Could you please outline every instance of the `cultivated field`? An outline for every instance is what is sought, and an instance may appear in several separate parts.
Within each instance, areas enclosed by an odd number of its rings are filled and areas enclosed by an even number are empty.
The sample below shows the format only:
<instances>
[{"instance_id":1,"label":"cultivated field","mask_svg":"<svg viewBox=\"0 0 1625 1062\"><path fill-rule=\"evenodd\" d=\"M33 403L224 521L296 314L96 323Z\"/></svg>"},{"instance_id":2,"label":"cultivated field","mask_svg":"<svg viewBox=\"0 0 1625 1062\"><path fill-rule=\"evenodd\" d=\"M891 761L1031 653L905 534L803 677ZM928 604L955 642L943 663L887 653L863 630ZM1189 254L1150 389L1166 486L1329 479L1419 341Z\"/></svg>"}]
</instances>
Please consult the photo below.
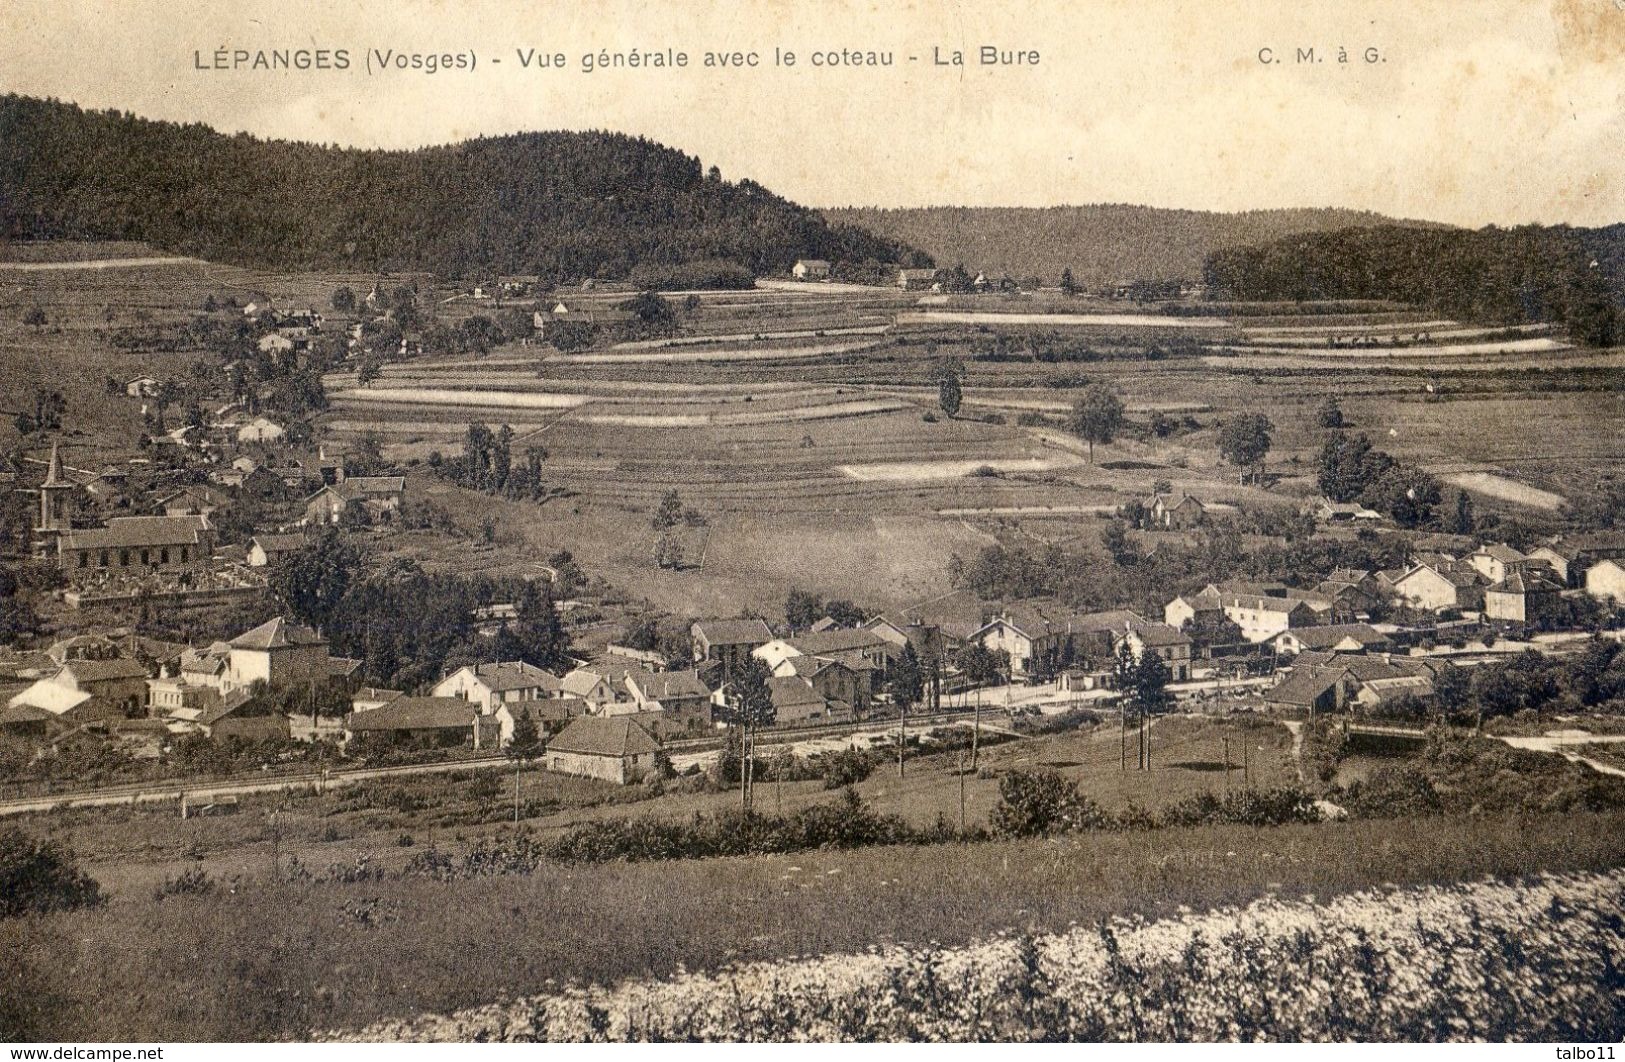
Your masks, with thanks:
<instances>
[{"instance_id":1,"label":"cultivated field","mask_svg":"<svg viewBox=\"0 0 1625 1062\"><path fill-rule=\"evenodd\" d=\"M946 592L946 556L988 543L988 519L1071 518L1076 539L1091 539L1100 513L1165 481L1211 502L1267 506L1298 505L1322 437L1312 412L1328 393L1338 396L1351 423L1386 449L1464 485L1492 510L1543 512L1625 457L1619 390L1607 384L1625 353L1571 351L1540 331L1468 326L1390 304L1234 304L1170 308L1058 297L942 296L839 285L779 283L753 290L674 295L680 321L676 336L560 355L543 344L385 365L383 378L364 388L342 371L327 378L330 407L321 430L341 440L376 434L387 456L406 463L459 453L470 420L515 428L515 451L544 446L548 482L562 493L538 506L479 499L429 478L413 481L452 512L490 511L513 558L567 548L613 583L681 612L777 606L792 583L890 608ZM107 393L102 381L145 374L186 379L203 352L147 349L127 337L189 320L206 297L268 294L280 304L325 306L338 283L365 292L372 276L265 274L186 261L103 270L15 271L0 296L0 334L8 369L0 383L0 443L39 385L62 388L69 399L68 463L85 469L135 454L141 401ZM1243 485L1216 453L1217 423L1236 411L1266 411L1278 428L1267 468L1280 479L1273 491ZM1097 381L1116 387L1138 429L1099 449L1094 464L1063 423L1082 386ZM676 571L655 565L649 512L672 488L709 523L704 553ZM938 412L931 368L944 356L963 362L963 410L955 419ZM548 296L589 312L613 306L627 294L603 289ZM151 257L144 247L68 247L57 260ZM494 309L450 293L437 301L447 320ZM1175 419L1179 430L1161 439L1142 429L1154 413ZM1080 354L1040 359L1023 353L1029 342ZM48 323L22 325L24 312L38 306ZM1338 345L1369 336L1379 347Z\"/></svg>"}]
</instances>

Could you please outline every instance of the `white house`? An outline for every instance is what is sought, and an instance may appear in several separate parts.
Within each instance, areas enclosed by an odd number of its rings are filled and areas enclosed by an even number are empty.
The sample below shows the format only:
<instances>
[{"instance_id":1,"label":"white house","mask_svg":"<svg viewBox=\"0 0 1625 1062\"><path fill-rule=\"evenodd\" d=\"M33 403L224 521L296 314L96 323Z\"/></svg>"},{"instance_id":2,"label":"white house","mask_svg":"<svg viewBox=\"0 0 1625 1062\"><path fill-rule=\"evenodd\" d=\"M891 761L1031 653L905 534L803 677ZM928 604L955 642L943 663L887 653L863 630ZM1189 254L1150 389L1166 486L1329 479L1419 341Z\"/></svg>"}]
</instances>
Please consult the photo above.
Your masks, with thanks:
<instances>
[{"instance_id":1,"label":"white house","mask_svg":"<svg viewBox=\"0 0 1625 1062\"><path fill-rule=\"evenodd\" d=\"M521 661L506 661L465 666L445 677L432 688L431 694L436 697L457 697L476 703L486 715L493 712L502 704L560 697L563 690L563 683L559 677L546 670Z\"/></svg>"},{"instance_id":2,"label":"white house","mask_svg":"<svg viewBox=\"0 0 1625 1062\"><path fill-rule=\"evenodd\" d=\"M238 429L237 438L239 442L273 443L281 440L285 434L283 427L267 418L260 415Z\"/></svg>"},{"instance_id":3,"label":"white house","mask_svg":"<svg viewBox=\"0 0 1625 1062\"><path fill-rule=\"evenodd\" d=\"M827 278L830 274L831 267L829 262L824 260L804 260L796 261L792 269L792 275L799 280L819 280Z\"/></svg>"},{"instance_id":4,"label":"white house","mask_svg":"<svg viewBox=\"0 0 1625 1062\"><path fill-rule=\"evenodd\" d=\"M1604 559L1593 564L1585 572L1585 592L1590 596L1599 600L1611 601L1615 604L1625 604L1625 565L1615 559Z\"/></svg>"}]
</instances>

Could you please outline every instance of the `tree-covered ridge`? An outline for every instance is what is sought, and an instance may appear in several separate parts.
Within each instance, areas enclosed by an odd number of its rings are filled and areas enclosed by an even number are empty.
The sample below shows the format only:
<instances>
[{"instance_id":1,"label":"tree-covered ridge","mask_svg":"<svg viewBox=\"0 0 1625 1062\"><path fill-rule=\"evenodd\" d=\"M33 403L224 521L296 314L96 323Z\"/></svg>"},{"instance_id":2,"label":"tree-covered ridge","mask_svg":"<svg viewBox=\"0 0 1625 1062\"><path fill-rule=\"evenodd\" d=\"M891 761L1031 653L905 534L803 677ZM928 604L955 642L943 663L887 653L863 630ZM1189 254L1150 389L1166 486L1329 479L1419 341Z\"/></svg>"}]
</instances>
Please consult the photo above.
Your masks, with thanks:
<instances>
[{"instance_id":1,"label":"tree-covered ridge","mask_svg":"<svg viewBox=\"0 0 1625 1062\"><path fill-rule=\"evenodd\" d=\"M1380 214L1344 209L1282 209L1226 213L1156 208L1129 204L1096 204L1031 208L996 207L848 208L824 210L824 216L835 222L854 225L923 250L942 263L964 262L971 271L1022 278L1037 276L1046 284L1059 284L1063 271L1070 270L1076 284L1093 291L1138 281L1194 281L1200 278L1205 257L1217 249L1255 244L1300 233L1396 223Z\"/></svg>"},{"instance_id":2,"label":"tree-covered ridge","mask_svg":"<svg viewBox=\"0 0 1625 1062\"><path fill-rule=\"evenodd\" d=\"M1299 236L1252 247L1225 249L1209 255L1204 272L1210 295L1241 299L1380 299L1413 302L1463 320L1492 323L1552 323L1567 329L1575 340L1598 347L1625 344L1625 223L1597 229L1533 225L1507 229L1492 227L1476 230L1381 227Z\"/></svg>"},{"instance_id":3,"label":"tree-covered ridge","mask_svg":"<svg viewBox=\"0 0 1625 1062\"><path fill-rule=\"evenodd\" d=\"M0 237L140 240L173 252L255 267L427 270L451 276L481 272L535 274L562 282L587 277L622 278L637 264L673 264L705 259L734 261L758 273L783 271L801 256L848 262L914 260L911 250L851 226L836 225L748 180L727 182L697 159L643 138L605 132L533 132L405 151L358 150L222 134L200 124L177 124L16 95L0 96Z\"/></svg>"}]
</instances>

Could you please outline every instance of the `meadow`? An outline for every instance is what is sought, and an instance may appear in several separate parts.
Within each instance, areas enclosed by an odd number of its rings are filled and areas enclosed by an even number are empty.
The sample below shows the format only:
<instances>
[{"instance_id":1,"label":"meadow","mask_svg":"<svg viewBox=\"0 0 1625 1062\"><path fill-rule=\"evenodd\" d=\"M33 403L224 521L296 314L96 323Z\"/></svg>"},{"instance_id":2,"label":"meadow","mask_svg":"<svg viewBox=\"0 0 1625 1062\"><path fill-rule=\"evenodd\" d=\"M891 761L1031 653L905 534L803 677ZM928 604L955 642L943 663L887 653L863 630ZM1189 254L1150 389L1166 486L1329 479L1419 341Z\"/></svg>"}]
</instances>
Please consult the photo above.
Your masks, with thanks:
<instances>
[{"instance_id":1,"label":"meadow","mask_svg":"<svg viewBox=\"0 0 1625 1062\"><path fill-rule=\"evenodd\" d=\"M1515 877L1537 866L1553 874L1614 869L1625 860L1625 817L1618 814L1492 815L1296 826L1173 828L1150 834L1084 834L1050 840L803 853L793 856L590 866L543 865L533 873L444 882L416 879L324 884L224 884L205 894L132 897L99 909L0 922L0 1035L21 1040L251 1040L307 1037L313 1030L357 1029L381 1020L444 1013L528 995L556 995L568 984L606 985L799 956L853 953L891 945L958 947L1006 931L1041 935L1129 913L1150 920L1247 903L1262 897L1326 899L1364 889Z\"/></svg>"}]
</instances>

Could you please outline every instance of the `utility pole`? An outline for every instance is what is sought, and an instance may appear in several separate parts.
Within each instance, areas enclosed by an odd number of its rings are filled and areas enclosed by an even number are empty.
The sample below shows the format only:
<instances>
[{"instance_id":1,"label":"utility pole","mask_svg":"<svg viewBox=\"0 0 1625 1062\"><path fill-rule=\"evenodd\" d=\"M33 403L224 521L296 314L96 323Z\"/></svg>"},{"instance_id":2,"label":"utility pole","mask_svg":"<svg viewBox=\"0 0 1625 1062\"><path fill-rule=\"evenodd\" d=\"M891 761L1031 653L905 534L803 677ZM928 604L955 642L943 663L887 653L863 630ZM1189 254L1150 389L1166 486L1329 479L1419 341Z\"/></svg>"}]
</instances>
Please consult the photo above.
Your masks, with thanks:
<instances>
[{"instance_id":1,"label":"utility pole","mask_svg":"<svg viewBox=\"0 0 1625 1062\"><path fill-rule=\"evenodd\" d=\"M971 752L971 770L978 769L980 721L980 691L978 691L975 711L973 719L973 730Z\"/></svg>"},{"instance_id":2,"label":"utility pole","mask_svg":"<svg viewBox=\"0 0 1625 1062\"><path fill-rule=\"evenodd\" d=\"M1126 701L1120 697L1119 701L1120 707L1120 770L1126 773Z\"/></svg>"},{"instance_id":3,"label":"utility pole","mask_svg":"<svg viewBox=\"0 0 1625 1062\"><path fill-rule=\"evenodd\" d=\"M1229 791L1230 767L1231 758L1230 755L1230 740L1228 736L1223 739L1224 749L1224 783L1226 791Z\"/></svg>"},{"instance_id":4,"label":"utility pole","mask_svg":"<svg viewBox=\"0 0 1625 1062\"><path fill-rule=\"evenodd\" d=\"M966 822L966 770L964 754L962 749L959 755L959 832L961 840L965 838Z\"/></svg>"},{"instance_id":5,"label":"utility pole","mask_svg":"<svg viewBox=\"0 0 1625 1062\"><path fill-rule=\"evenodd\" d=\"M270 815L272 834L272 882L280 882L280 825L279 810L273 809Z\"/></svg>"},{"instance_id":6,"label":"utility pole","mask_svg":"<svg viewBox=\"0 0 1625 1062\"><path fill-rule=\"evenodd\" d=\"M906 702L899 702L899 731L898 764L899 778L904 777L905 773L906 725L906 714L907 706Z\"/></svg>"},{"instance_id":7,"label":"utility pole","mask_svg":"<svg viewBox=\"0 0 1625 1062\"><path fill-rule=\"evenodd\" d=\"M1250 788L1250 750L1248 741L1244 740L1242 745L1243 753L1244 787Z\"/></svg>"}]
</instances>

